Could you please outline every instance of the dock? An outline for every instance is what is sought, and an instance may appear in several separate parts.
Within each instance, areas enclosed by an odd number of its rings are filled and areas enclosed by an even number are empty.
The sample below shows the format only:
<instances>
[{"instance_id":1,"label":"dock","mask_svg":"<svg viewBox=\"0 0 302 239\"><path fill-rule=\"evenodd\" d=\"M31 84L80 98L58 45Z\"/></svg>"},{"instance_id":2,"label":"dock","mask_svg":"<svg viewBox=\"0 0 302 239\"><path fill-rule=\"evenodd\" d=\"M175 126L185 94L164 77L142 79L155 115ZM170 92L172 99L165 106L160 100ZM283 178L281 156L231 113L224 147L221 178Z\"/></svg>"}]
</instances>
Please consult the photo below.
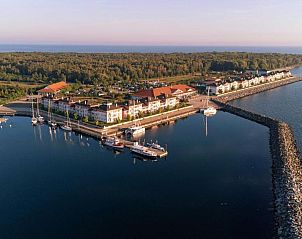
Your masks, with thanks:
<instances>
[{"instance_id":1,"label":"dock","mask_svg":"<svg viewBox=\"0 0 302 239\"><path fill-rule=\"evenodd\" d=\"M149 150L155 153L156 153L157 157L159 158L163 158L167 156L168 154L168 152L166 151L160 151L162 150L155 149L148 147ZM130 150L133 147L134 143L135 142L123 139L119 139L119 141L125 145L125 147L129 148Z\"/></svg>"}]
</instances>

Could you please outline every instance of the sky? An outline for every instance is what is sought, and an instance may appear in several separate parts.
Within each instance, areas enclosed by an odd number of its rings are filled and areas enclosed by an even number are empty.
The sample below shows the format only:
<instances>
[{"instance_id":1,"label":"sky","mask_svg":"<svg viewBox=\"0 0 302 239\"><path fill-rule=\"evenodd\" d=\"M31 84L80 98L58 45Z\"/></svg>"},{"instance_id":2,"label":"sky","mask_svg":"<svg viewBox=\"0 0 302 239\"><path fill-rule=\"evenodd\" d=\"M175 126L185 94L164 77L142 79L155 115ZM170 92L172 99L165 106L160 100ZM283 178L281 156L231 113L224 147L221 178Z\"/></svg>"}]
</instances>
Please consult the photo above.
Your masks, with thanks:
<instances>
[{"instance_id":1,"label":"sky","mask_svg":"<svg viewBox=\"0 0 302 239\"><path fill-rule=\"evenodd\" d=\"M113 45L144 45L213 46L217 45L228 46L302 46L302 0L172 0L0 0L0 44L58 44Z\"/></svg>"}]
</instances>

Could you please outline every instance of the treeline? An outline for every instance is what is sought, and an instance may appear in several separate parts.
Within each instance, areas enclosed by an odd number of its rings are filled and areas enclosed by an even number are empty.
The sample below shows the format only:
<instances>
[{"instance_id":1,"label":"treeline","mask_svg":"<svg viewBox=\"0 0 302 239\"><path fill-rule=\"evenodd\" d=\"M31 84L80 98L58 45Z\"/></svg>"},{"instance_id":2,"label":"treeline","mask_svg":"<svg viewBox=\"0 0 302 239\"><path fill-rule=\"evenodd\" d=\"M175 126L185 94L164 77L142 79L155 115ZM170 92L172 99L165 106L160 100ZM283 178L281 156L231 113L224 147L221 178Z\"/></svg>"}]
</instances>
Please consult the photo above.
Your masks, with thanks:
<instances>
[{"instance_id":1,"label":"treeline","mask_svg":"<svg viewBox=\"0 0 302 239\"><path fill-rule=\"evenodd\" d=\"M26 88L17 86L1 85L0 86L0 105L7 103L8 101L16 99L26 95L30 90Z\"/></svg>"},{"instance_id":2,"label":"treeline","mask_svg":"<svg viewBox=\"0 0 302 239\"><path fill-rule=\"evenodd\" d=\"M63 80L69 82L78 82L87 84L110 85L114 83L129 83L151 78L159 78L184 75L196 74L200 74L204 75L212 71L243 71L247 69L273 69L302 64L302 55L282 54L266 54L225 52L221 53L215 52L210 53L193 53L189 54L185 53L163 54L132 53L120 54L88 54L66 53L0 53L0 80L49 83Z\"/></svg>"}]
</instances>

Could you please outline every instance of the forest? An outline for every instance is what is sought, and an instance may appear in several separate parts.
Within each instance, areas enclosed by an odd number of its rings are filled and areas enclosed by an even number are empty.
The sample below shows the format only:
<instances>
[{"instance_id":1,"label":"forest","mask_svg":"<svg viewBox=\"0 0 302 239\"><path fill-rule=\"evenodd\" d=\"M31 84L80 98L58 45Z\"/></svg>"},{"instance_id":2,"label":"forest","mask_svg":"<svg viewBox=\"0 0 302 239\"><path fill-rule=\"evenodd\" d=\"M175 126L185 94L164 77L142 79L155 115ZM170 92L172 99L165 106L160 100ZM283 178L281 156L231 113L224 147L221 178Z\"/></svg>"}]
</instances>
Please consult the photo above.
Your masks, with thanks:
<instances>
[{"instance_id":1,"label":"forest","mask_svg":"<svg viewBox=\"0 0 302 239\"><path fill-rule=\"evenodd\" d=\"M175 53L171 54L157 53L132 53L110 54L100 53L96 54L74 53L40 53L0 53L0 81L7 81L29 82L40 83L50 83L63 80L71 83L75 82L80 83L107 86L120 83L127 84L143 80L154 78L159 78L188 75L199 75L204 76L211 72L243 71L247 69L273 69L296 65L302 65L302 55L280 54L223 52L193 53Z\"/></svg>"}]
</instances>

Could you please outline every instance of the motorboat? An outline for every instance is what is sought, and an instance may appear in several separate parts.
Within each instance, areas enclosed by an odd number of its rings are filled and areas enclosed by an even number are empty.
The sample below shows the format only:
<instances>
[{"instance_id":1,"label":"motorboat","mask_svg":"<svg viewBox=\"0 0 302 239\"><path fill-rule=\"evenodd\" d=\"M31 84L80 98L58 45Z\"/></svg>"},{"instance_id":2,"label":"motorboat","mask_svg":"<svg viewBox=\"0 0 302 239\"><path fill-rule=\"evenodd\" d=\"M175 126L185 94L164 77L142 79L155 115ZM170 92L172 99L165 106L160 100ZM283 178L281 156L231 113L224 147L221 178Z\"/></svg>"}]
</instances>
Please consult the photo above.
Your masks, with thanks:
<instances>
[{"instance_id":1,"label":"motorboat","mask_svg":"<svg viewBox=\"0 0 302 239\"><path fill-rule=\"evenodd\" d=\"M157 143L151 142L152 143L147 143L147 147L148 146L151 148L159 150L165 152L166 151L164 147L163 147Z\"/></svg>"},{"instance_id":2,"label":"motorboat","mask_svg":"<svg viewBox=\"0 0 302 239\"><path fill-rule=\"evenodd\" d=\"M156 157L157 159L157 154L149 148L138 144L138 142L135 142L133 146L130 148L131 152L142 156L155 159Z\"/></svg>"},{"instance_id":3,"label":"motorboat","mask_svg":"<svg viewBox=\"0 0 302 239\"><path fill-rule=\"evenodd\" d=\"M120 142L120 140L118 138L114 137L107 137L103 140L103 144L106 146L111 147L115 149L122 149L124 148L124 144Z\"/></svg>"}]
</instances>

